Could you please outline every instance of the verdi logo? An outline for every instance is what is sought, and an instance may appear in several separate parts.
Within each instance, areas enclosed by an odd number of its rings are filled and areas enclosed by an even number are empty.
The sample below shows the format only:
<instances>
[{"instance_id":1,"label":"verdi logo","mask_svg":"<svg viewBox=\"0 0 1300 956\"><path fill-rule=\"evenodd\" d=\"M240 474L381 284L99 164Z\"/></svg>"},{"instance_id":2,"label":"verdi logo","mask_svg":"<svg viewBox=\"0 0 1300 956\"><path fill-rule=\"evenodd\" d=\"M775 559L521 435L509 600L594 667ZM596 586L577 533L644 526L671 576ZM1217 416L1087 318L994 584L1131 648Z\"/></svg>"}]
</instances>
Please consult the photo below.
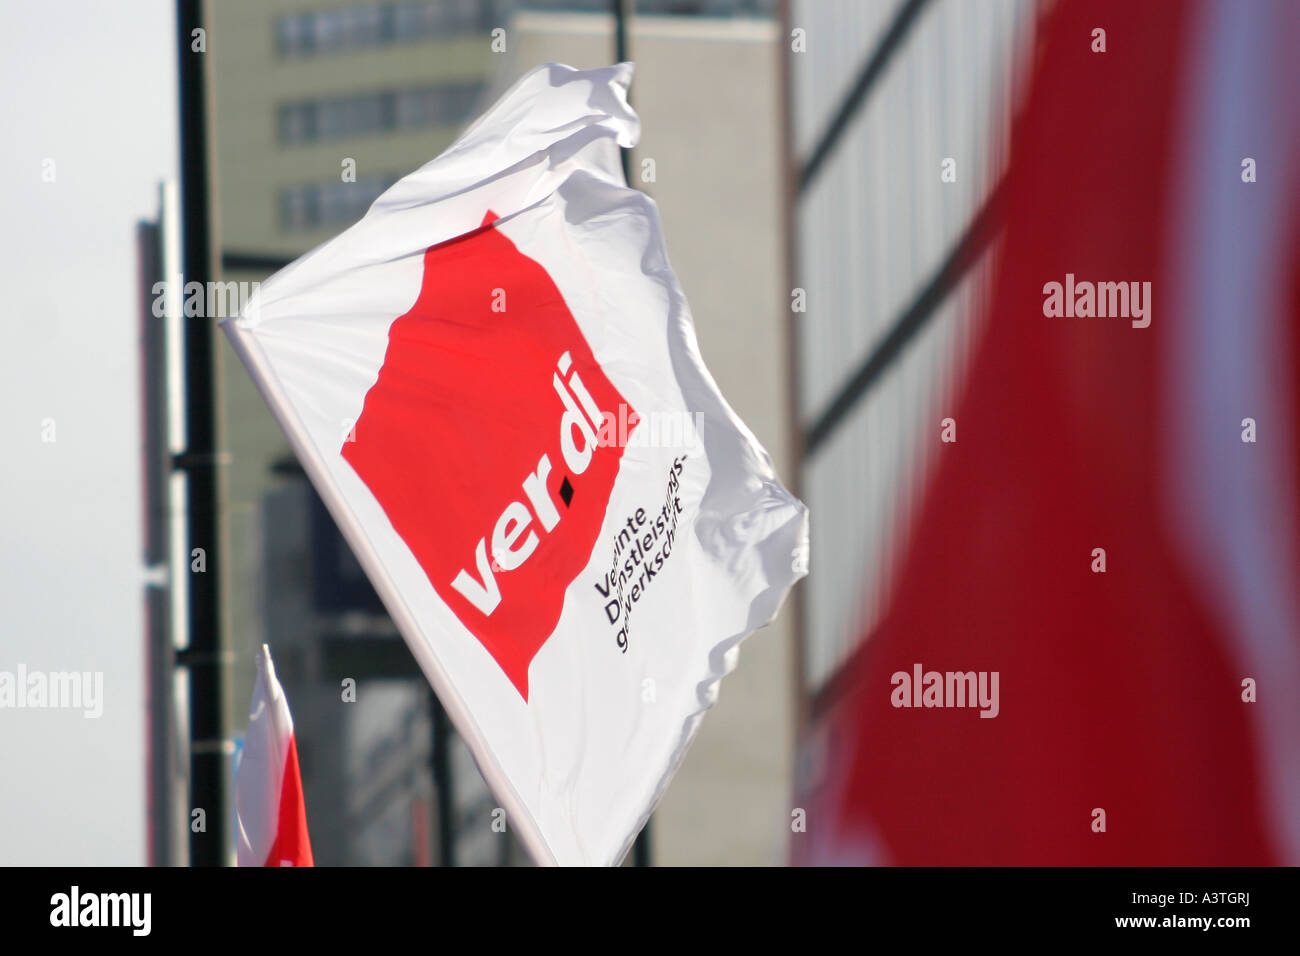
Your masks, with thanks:
<instances>
[{"instance_id":1,"label":"verdi logo","mask_svg":"<svg viewBox=\"0 0 1300 956\"><path fill-rule=\"evenodd\" d=\"M601 429L629 405L605 376L555 284L541 265L519 252L491 223L497 218L490 212L479 230L426 250L421 291L412 309L392 323L384 362L342 453L379 502L441 598L488 651L525 700L528 695L528 666L558 623L566 589L591 558L625 445L601 439Z\"/></svg>"},{"instance_id":2,"label":"verdi logo","mask_svg":"<svg viewBox=\"0 0 1300 956\"><path fill-rule=\"evenodd\" d=\"M544 534L553 531L562 517L547 481L552 469L549 455L543 452L534 471L521 482L528 504L515 500L509 503L498 518L491 533L491 564L487 556L487 537L480 538L475 553L477 579L462 569L451 584L484 615L491 616L501 603L501 594L495 571L515 571L530 557L539 542L538 533L532 529L535 518ZM595 429L604 417L591 398L576 370L567 383L556 373L551 379L565 409L559 421L559 443L567 470L574 475L582 475L591 463L596 445ZM566 509L572 501L573 488L567 475L557 491ZM571 366L571 355L566 351L557 364L560 373L567 373ZM575 393L580 397L583 408L578 410Z\"/></svg>"}]
</instances>

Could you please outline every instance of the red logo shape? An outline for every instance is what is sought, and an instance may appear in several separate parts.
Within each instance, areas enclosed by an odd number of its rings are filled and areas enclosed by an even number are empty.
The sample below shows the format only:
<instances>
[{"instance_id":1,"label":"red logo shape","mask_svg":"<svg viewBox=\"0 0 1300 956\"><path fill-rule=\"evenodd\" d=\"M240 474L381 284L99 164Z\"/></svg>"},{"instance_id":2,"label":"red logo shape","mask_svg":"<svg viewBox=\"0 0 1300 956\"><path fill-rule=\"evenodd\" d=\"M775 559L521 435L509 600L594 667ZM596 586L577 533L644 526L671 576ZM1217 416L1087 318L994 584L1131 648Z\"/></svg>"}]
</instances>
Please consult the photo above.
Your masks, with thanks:
<instances>
[{"instance_id":1,"label":"red logo shape","mask_svg":"<svg viewBox=\"0 0 1300 956\"><path fill-rule=\"evenodd\" d=\"M414 306L391 325L385 359L342 454L376 498L440 596L484 646L527 701L529 664L559 622L566 588L589 561L624 451L617 442L599 443L605 414L616 416L625 401L603 373L557 287L542 266L522 253L492 225L498 217L489 211L480 229L426 250L421 292Z\"/></svg>"}]
</instances>

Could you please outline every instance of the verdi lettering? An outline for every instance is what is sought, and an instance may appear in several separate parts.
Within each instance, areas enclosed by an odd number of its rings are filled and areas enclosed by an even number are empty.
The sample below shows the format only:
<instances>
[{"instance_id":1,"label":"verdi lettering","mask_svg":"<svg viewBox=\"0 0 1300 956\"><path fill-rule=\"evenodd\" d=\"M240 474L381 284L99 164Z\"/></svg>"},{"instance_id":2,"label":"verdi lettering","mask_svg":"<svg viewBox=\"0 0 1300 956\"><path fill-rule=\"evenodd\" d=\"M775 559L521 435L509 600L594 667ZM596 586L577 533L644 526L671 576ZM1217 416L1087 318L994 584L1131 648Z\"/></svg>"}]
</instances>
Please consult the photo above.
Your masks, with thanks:
<instances>
[{"instance_id":1,"label":"verdi lettering","mask_svg":"<svg viewBox=\"0 0 1300 956\"><path fill-rule=\"evenodd\" d=\"M492 615L501 601L501 589L496 574L519 569L535 550L539 542L538 527L543 534L551 532L561 520L561 513L548 487L547 479L552 467L549 456L543 452L535 470L522 479L521 485L527 505L522 500L512 500L504 507L491 532L491 561L488 556L488 537L479 538L474 555L474 574L462 568L452 582L452 586L486 617ZM584 473L590 464L596 445L596 430L604 417L574 368L567 381L560 376L569 373L572 361L570 353L566 351L557 362L557 371L553 376L553 386L565 408L559 423L561 452L568 471L575 477ZM561 502L566 509L574 493L566 477L566 483L560 487Z\"/></svg>"}]
</instances>

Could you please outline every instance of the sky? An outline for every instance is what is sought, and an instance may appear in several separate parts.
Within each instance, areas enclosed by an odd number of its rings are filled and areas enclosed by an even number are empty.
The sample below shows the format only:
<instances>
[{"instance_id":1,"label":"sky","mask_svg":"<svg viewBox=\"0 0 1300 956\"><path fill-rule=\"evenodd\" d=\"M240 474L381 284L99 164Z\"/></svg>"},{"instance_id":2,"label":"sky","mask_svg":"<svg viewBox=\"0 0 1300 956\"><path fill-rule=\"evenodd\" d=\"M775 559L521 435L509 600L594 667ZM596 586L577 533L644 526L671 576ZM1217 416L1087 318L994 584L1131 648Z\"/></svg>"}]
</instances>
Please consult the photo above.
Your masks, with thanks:
<instances>
[{"instance_id":1,"label":"sky","mask_svg":"<svg viewBox=\"0 0 1300 956\"><path fill-rule=\"evenodd\" d=\"M101 0L61 0L56 4L0 4L0 123L6 147L0 153L0 274L5 292L3 350L0 354L0 436L5 458L0 477L0 684L6 672L102 672L102 715L93 719L81 711L0 706L0 864L132 865L146 862L145 739L137 334L136 222L156 217L159 181L177 174L174 24L173 5L157 0L105 5Z\"/></svg>"}]
</instances>

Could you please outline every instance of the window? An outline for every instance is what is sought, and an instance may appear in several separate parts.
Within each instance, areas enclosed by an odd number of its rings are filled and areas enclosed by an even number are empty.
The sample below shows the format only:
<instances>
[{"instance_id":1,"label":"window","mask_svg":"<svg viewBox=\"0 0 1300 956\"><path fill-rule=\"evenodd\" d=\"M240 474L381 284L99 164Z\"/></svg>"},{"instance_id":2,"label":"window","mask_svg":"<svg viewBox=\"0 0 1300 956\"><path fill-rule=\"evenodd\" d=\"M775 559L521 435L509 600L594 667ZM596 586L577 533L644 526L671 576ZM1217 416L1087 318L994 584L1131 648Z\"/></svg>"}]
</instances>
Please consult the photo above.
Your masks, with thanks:
<instances>
[{"instance_id":1,"label":"window","mask_svg":"<svg viewBox=\"0 0 1300 956\"><path fill-rule=\"evenodd\" d=\"M452 36L489 29L493 5L479 0L400 0L400 2L374 2L327 10L308 11L282 16L276 23L277 48L283 57L300 57L364 49L443 36Z\"/></svg>"},{"instance_id":2,"label":"window","mask_svg":"<svg viewBox=\"0 0 1300 956\"><path fill-rule=\"evenodd\" d=\"M372 135L400 130L458 124L469 116L484 88L483 81L473 81L384 91L282 105L278 115L278 135L282 145L297 145L354 136Z\"/></svg>"},{"instance_id":3,"label":"window","mask_svg":"<svg viewBox=\"0 0 1300 956\"><path fill-rule=\"evenodd\" d=\"M283 57L303 57L367 49L395 44L484 32L501 23L512 8L609 14L611 0L392 0L289 14L276 21L276 46ZM776 0L635 0L635 11L640 14L663 15L693 15L709 17L773 17Z\"/></svg>"},{"instance_id":4,"label":"window","mask_svg":"<svg viewBox=\"0 0 1300 956\"><path fill-rule=\"evenodd\" d=\"M772 17L775 13L776 0L633 0L634 12L641 15L671 15L717 17ZM595 13L605 14L611 11L610 0L515 0L518 6L524 9L545 11Z\"/></svg>"},{"instance_id":5,"label":"window","mask_svg":"<svg viewBox=\"0 0 1300 956\"><path fill-rule=\"evenodd\" d=\"M280 193L280 230L286 232L302 232L326 226L350 224L361 218L377 198L401 177L395 175L358 178L355 182L331 182L303 184L283 188Z\"/></svg>"}]
</instances>

